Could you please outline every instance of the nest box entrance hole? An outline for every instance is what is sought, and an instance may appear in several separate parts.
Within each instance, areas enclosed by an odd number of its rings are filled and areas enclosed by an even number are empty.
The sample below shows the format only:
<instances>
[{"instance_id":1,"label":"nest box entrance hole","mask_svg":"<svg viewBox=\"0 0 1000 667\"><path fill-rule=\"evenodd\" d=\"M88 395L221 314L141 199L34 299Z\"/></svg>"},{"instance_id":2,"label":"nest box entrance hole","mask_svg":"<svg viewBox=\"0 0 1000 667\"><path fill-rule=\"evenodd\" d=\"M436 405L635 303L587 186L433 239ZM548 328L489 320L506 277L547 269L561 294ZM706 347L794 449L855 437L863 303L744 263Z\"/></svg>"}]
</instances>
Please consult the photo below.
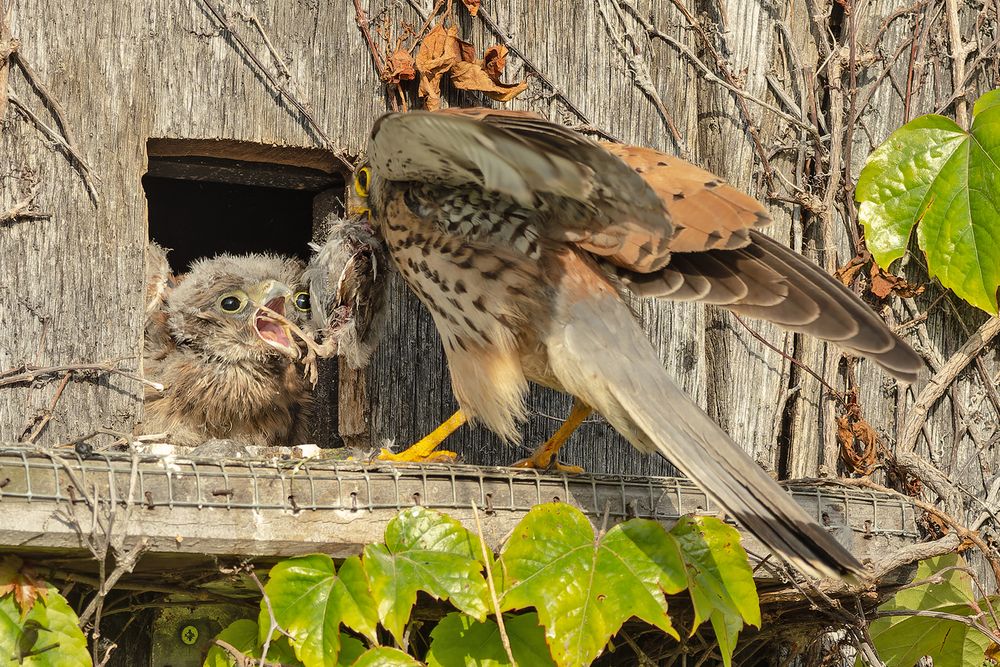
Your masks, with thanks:
<instances>
[{"instance_id":1,"label":"nest box entrance hole","mask_svg":"<svg viewBox=\"0 0 1000 667\"><path fill-rule=\"evenodd\" d=\"M345 175L331 152L316 149L282 148L237 141L152 139L147 143L148 169L142 180L148 204L148 230L150 239L171 250L169 257L174 272L185 272L192 260L222 253L272 252L309 259L308 242L323 236L325 217L337 214L336 203L343 199Z\"/></svg>"},{"instance_id":2,"label":"nest box entrance hole","mask_svg":"<svg viewBox=\"0 0 1000 667\"><path fill-rule=\"evenodd\" d=\"M274 253L309 259L309 241L324 241L331 218L342 216L346 182L349 176L332 152L318 149L278 147L232 140L151 139L147 142L148 168L142 180L148 207L148 238L167 249L172 270L179 274L187 271L192 260L219 254ZM337 362L321 364L314 404L313 442L325 446L338 445L338 383Z\"/></svg>"}]
</instances>

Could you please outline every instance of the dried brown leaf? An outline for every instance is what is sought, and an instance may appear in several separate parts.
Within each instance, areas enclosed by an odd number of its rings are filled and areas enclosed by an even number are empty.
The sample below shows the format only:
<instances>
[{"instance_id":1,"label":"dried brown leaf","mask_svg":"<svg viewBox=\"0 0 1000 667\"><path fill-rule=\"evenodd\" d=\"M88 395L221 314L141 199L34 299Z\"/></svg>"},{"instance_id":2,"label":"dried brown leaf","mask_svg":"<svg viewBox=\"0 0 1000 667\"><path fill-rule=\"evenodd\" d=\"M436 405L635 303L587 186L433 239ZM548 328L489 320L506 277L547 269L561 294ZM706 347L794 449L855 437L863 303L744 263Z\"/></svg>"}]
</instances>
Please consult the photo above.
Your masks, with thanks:
<instances>
[{"instance_id":1,"label":"dried brown leaf","mask_svg":"<svg viewBox=\"0 0 1000 667\"><path fill-rule=\"evenodd\" d=\"M921 285L915 285L902 278L886 272L873 262L870 273L870 290L872 294L881 299L887 298L891 294L895 294L903 298L909 298L921 294L926 288Z\"/></svg>"},{"instance_id":2,"label":"dried brown leaf","mask_svg":"<svg viewBox=\"0 0 1000 667\"><path fill-rule=\"evenodd\" d=\"M917 521L931 539L939 539L951 532L951 528L945 521L938 516L930 512L924 511ZM960 554L966 548L964 539L963 543L959 545L957 550Z\"/></svg>"},{"instance_id":3,"label":"dried brown leaf","mask_svg":"<svg viewBox=\"0 0 1000 667\"><path fill-rule=\"evenodd\" d=\"M39 596L44 599L48 593L45 582L39 578L31 568L24 566L20 558L13 556L6 556L0 562L0 596L13 593L23 615L30 610Z\"/></svg>"},{"instance_id":4,"label":"dried brown leaf","mask_svg":"<svg viewBox=\"0 0 1000 667\"><path fill-rule=\"evenodd\" d=\"M481 60L477 60L473 45L458 38L458 29L454 26L446 28L438 24L424 38L416 57L416 70L420 73L419 94L426 98L425 107L429 110L440 109L440 86L444 74L450 72L452 84L458 89L478 91L497 101L508 101L527 89L526 81L508 85L500 81L505 66L508 49L500 44L489 47Z\"/></svg>"},{"instance_id":5,"label":"dried brown leaf","mask_svg":"<svg viewBox=\"0 0 1000 667\"><path fill-rule=\"evenodd\" d=\"M457 27L444 28L440 23L432 29L424 38L418 51L415 62L417 70L420 74L419 95L426 98L425 107L429 110L440 109L440 87L442 78L455 64L468 59L474 59L474 51L471 44L459 39Z\"/></svg>"},{"instance_id":6,"label":"dried brown leaf","mask_svg":"<svg viewBox=\"0 0 1000 667\"><path fill-rule=\"evenodd\" d=\"M457 88L465 90L472 90L481 92L491 99L504 102L510 100L527 89L527 83L505 84L493 80L479 63L461 62L454 65L451 72L451 82Z\"/></svg>"},{"instance_id":7,"label":"dried brown leaf","mask_svg":"<svg viewBox=\"0 0 1000 667\"><path fill-rule=\"evenodd\" d=\"M0 558L0 596L6 595L14 590L15 585L22 562L20 558L11 555Z\"/></svg>"},{"instance_id":8,"label":"dried brown leaf","mask_svg":"<svg viewBox=\"0 0 1000 667\"><path fill-rule=\"evenodd\" d=\"M404 80L413 80L416 76L416 72L414 66L414 60L407 50L403 49L398 49L389 56L387 80L391 83L398 83Z\"/></svg>"},{"instance_id":9,"label":"dried brown leaf","mask_svg":"<svg viewBox=\"0 0 1000 667\"><path fill-rule=\"evenodd\" d=\"M15 599L19 605L23 616L28 613L40 595L44 600L48 592L44 582L37 578L33 572L26 568L22 570L18 580L14 592Z\"/></svg>"},{"instance_id":10,"label":"dried brown leaf","mask_svg":"<svg viewBox=\"0 0 1000 667\"><path fill-rule=\"evenodd\" d=\"M479 10L481 4L481 0L462 0L462 2L472 16L475 17Z\"/></svg>"},{"instance_id":11,"label":"dried brown leaf","mask_svg":"<svg viewBox=\"0 0 1000 667\"><path fill-rule=\"evenodd\" d=\"M505 68L508 51L507 47L498 44L489 47L484 54L482 68L493 81L499 83L502 75Z\"/></svg>"},{"instance_id":12,"label":"dried brown leaf","mask_svg":"<svg viewBox=\"0 0 1000 667\"><path fill-rule=\"evenodd\" d=\"M876 431L862 416L861 409L854 396L848 396L848 407L846 413L837 418L837 439L840 445L842 459L851 473L865 475L870 474L875 468L878 462L878 437Z\"/></svg>"},{"instance_id":13,"label":"dried brown leaf","mask_svg":"<svg viewBox=\"0 0 1000 667\"><path fill-rule=\"evenodd\" d=\"M866 256L859 254L851 259L848 263L836 270L834 274L835 278L849 288L851 288L856 277L870 259L870 256Z\"/></svg>"}]
</instances>

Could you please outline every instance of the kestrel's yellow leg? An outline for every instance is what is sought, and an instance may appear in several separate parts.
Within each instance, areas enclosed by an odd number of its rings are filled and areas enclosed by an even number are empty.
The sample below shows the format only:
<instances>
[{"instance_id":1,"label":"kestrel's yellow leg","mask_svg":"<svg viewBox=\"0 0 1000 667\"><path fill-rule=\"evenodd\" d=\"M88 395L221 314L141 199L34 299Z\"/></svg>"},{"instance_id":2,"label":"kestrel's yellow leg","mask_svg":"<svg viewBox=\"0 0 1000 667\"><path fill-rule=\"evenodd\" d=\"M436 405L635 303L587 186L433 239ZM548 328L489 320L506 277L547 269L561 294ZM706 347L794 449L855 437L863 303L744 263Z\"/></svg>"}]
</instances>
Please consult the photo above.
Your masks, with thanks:
<instances>
[{"instance_id":1,"label":"kestrel's yellow leg","mask_svg":"<svg viewBox=\"0 0 1000 667\"><path fill-rule=\"evenodd\" d=\"M403 451L397 454L383 448L378 456L379 460L399 462L448 462L453 460L458 456L454 452L436 449L443 441L468 420L461 410L457 410L454 414L436 428L429 434Z\"/></svg>"},{"instance_id":2,"label":"kestrel's yellow leg","mask_svg":"<svg viewBox=\"0 0 1000 667\"><path fill-rule=\"evenodd\" d=\"M592 413L592 408L575 397L569 417L551 437L534 451L531 457L515 462L512 466L523 468L533 468L543 470L555 470L572 474L579 474L585 471L580 467L561 464L556 460L558 451L586 418Z\"/></svg>"}]
</instances>

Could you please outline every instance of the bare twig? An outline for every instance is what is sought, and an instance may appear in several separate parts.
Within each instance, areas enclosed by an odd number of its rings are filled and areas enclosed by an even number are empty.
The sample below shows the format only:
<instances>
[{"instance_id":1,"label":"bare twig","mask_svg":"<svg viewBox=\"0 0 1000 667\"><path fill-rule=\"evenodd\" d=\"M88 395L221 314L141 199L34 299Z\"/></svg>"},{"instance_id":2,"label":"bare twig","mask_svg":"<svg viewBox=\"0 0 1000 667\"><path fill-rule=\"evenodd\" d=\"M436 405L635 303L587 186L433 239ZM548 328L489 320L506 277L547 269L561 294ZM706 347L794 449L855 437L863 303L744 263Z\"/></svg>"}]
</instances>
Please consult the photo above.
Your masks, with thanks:
<instances>
[{"instance_id":1,"label":"bare twig","mask_svg":"<svg viewBox=\"0 0 1000 667\"><path fill-rule=\"evenodd\" d=\"M116 367L109 362L95 364L81 363L47 367L39 367L26 365L6 371L0 372L0 387L31 382L50 376L67 372L75 374L80 373L108 373L118 375L135 381L161 392L165 389L163 384L142 378L133 371Z\"/></svg>"},{"instance_id":2,"label":"bare twig","mask_svg":"<svg viewBox=\"0 0 1000 667\"><path fill-rule=\"evenodd\" d=\"M353 171L354 165L345 158L341 151L337 150L332 139L322 128L316 120L307 106L302 102L264 65L256 54L230 23L223 13L215 7L211 0L200 0L221 28L227 32L242 51L245 56L254 63L261 75L278 91L281 96L299 112L320 140L323 148L331 151L346 169Z\"/></svg>"},{"instance_id":3,"label":"bare twig","mask_svg":"<svg viewBox=\"0 0 1000 667\"><path fill-rule=\"evenodd\" d=\"M54 413L55 408L72 375L72 371L68 371L63 374L63 378L56 390L48 407L43 413L39 420L28 436L24 438L24 442L33 443L44 429L51 419Z\"/></svg>"},{"instance_id":4,"label":"bare twig","mask_svg":"<svg viewBox=\"0 0 1000 667\"><path fill-rule=\"evenodd\" d=\"M41 212L36 210L34 201L40 185L36 182L32 184L27 195L21 200L13 204L6 212L0 213L0 225L13 223L23 220L34 220L51 219L51 214ZM0 117L2 117L2 112L0 112Z\"/></svg>"},{"instance_id":5,"label":"bare twig","mask_svg":"<svg viewBox=\"0 0 1000 667\"><path fill-rule=\"evenodd\" d=\"M636 86L649 98L665 123L682 157L690 158L690 151L671 114L657 91L647 64L642 55L642 51L626 27L625 18L618 0L595 0L600 15L617 50L624 60ZM617 18L614 22L609 14L608 3L612 4Z\"/></svg>"},{"instance_id":6,"label":"bare twig","mask_svg":"<svg viewBox=\"0 0 1000 667\"><path fill-rule=\"evenodd\" d=\"M673 47L701 71L706 81L720 86L734 94L772 112L787 122L809 132L819 139L819 134L815 126L805 122L798 117L786 112L766 101L754 96L742 88L731 83L715 74L690 48L671 36L660 31L647 19L642 17L632 4L626 0L622 0L622 5L630 11L646 32L648 37L658 39ZM798 112L793 102L778 88L777 83L773 76L767 75L767 81L786 105Z\"/></svg>"},{"instance_id":7,"label":"bare twig","mask_svg":"<svg viewBox=\"0 0 1000 667\"><path fill-rule=\"evenodd\" d=\"M908 545L892 551L873 563L874 576L876 581L902 567L924 560L952 553L961 545L961 538L954 532L950 532L938 540Z\"/></svg>"},{"instance_id":8,"label":"bare twig","mask_svg":"<svg viewBox=\"0 0 1000 667\"><path fill-rule=\"evenodd\" d=\"M49 126L22 101L14 91L8 90L9 102L26 118L32 122L37 128L51 140L62 148L71 158L73 163L81 177L93 202L99 202L100 198L94 182L99 180L87 161L81 155L75 146L57 131Z\"/></svg>"},{"instance_id":9,"label":"bare twig","mask_svg":"<svg viewBox=\"0 0 1000 667\"><path fill-rule=\"evenodd\" d=\"M530 71L535 78L542 82L563 105L579 118L581 123L595 133L604 138L611 141L620 142L616 137L596 127L585 113L549 78L543 72L526 54L513 43L484 7L480 6L478 17L493 33L502 44L512 53L519 58L526 69Z\"/></svg>"},{"instance_id":10,"label":"bare twig","mask_svg":"<svg viewBox=\"0 0 1000 667\"><path fill-rule=\"evenodd\" d=\"M94 181L100 182L100 179L80 153L71 126L66 120L66 114L59 102L43 82L20 51L20 42L10 36L8 19L0 14L0 119L4 115L8 100L14 104L20 113L30 120L65 151L74 167L80 174L91 198L95 204L99 202L99 196ZM58 132L47 125L12 92L8 90L9 63L17 64L25 79L34 89L43 103L53 116L59 128ZM26 209L14 218L42 218L42 214L33 214L30 210Z\"/></svg>"},{"instance_id":11,"label":"bare twig","mask_svg":"<svg viewBox=\"0 0 1000 667\"><path fill-rule=\"evenodd\" d=\"M8 103L7 96L9 71L10 57L16 52L20 45L18 40L13 39L10 30L10 18L11 8L6 8L4 1L0 0L0 121L4 117Z\"/></svg>"},{"instance_id":12,"label":"bare twig","mask_svg":"<svg viewBox=\"0 0 1000 667\"><path fill-rule=\"evenodd\" d=\"M871 582L859 591L857 586L849 584L839 579L824 579L818 582L813 582L810 588L814 593L818 591L831 598L862 593L899 568L923 560L954 552L961 542L960 538L953 532L940 539L906 546L892 552L885 557L874 562L869 568ZM759 599L761 606L776 606L792 603L800 603L803 598L811 599L811 595L793 579L787 579L790 587L760 592ZM771 563L761 563L762 567L772 572L775 580L782 580ZM820 481L830 483L828 478Z\"/></svg>"},{"instance_id":13,"label":"bare twig","mask_svg":"<svg viewBox=\"0 0 1000 667\"><path fill-rule=\"evenodd\" d=\"M354 0L354 4L356 15L356 22L358 27L365 39L377 71L380 78L384 81L386 80L387 70L385 63L382 58L371 34L369 27L369 22L366 13L362 7L360 0Z\"/></svg>"},{"instance_id":14,"label":"bare twig","mask_svg":"<svg viewBox=\"0 0 1000 667\"><path fill-rule=\"evenodd\" d=\"M429 14L423 15L424 23L416 34L414 39L407 53L412 55L417 46L423 39L426 35L434 18L445 4L445 0L437 0ZM359 24L359 28L365 33L367 29L367 20L360 6L360 0L355 0L355 6ZM366 35L369 41L369 45L373 50L373 55L378 63L378 55L375 51L369 35ZM360 23L364 19L364 26Z\"/></svg>"},{"instance_id":15,"label":"bare twig","mask_svg":"<svg viewBox=\"0 0 1000 667\"><path fill-rule=\"evenodd\" d=\"M979 549L990 564L997 582L1000 583L1000 561L978 533L969 529L948 513L930 503L899 492L865 478L858 478L854 479L840 479L836 482L845 486L865 488L887 494L908 502L930 514L934 515L953 530L961 540L966 540L974 545Z\"/></svg>"},{"instance_id":16,"label":"bare twig","mask_svg":"<svg viewBox=\"0 0 1000 667\"><path fill-rule=\"evenodd\" d=\"M259 605L245 598L232 597L205 590L179 586L168 586L157 583L124 581L117 584L116 589L143 592L163 593L167 595L183 595L184 601L169 603L162 601L154 604L162 606L169 606L174 604L182 606L190 606L192 600L242 606L259 610ZM46 578L81 584L97 590L100 586L100 582L98 578L79 573L56 569L44 570ZM115 607L114 612L118 613L121 608Z\"/></svg>"},{"instance_id":17,"label":"bare twig","mask_svg":"<svg viewBox=\"0 0 1000 667\"><path fill-rule=\"evenodd\" d=\"M875 611L873 616L877 618L890 617L915 617L934 618L952 621L961 623L975 629L983 634L987 637L995 644L1000 644L1000 635L998 635L972 616L966 616L933 610L917 609L913 610L907 609L898 609L896 610L885 610Z\"/></svg>"},{"instance_id":18,"label":"bare twig","mask_svg":"<svg viewBox=\"0 0 1000 667\"><path fill-rule=\"evenodd\" d=\"M253 580L260 591L268 614L269 622L267 637L261 648L261 658L259 663L260 667L266 667L265 659L269 650L271 640L276 631L287 637L292 638L277 622L270 599L265 590L264 586L257 576L251 565L246 568L249 577Z\"/></svg>"},{"instance_id":19,"label":"bare twig","mask_svg":"<svg viewBox=\"0 0 1000 667\"><path fill-rule=\"evenodd\" d=\"M700 37L705 48L715 61L716 67L724 79L733 87L740 87L727 61L718 51L702 25L692 14L681 0L670 0L676 9L682 14L689 25ZM762 143L757 126L750 114L746 101L742 95L736 95L734 99L745 125L754 147L755 152L760 161L764 179L770 193L774 191L773 170Z\"/></svg>"},{"instance_id":20,"label":"bare twig","mask_svg":"<svg viewBox=\"0 0 1000 667\"><path fill-rule=\"evenodd\" d=\"M42 81L20 50L16 50L12 55L13 62L17 64L27 81L35 90L42 101L52 114L63 136L68 144L75 147L78 143L72 128L66 119L66 112L56 98ZM80 163L88 172L92 172L91 168L85 163Z\"/></svg>"},{"instance_id":21,"label":"bare twig","mask_svg":"<svg viewBox=\"0 0 1000 667\"><path fill-rule=\"evenodd\" d=\"M393 86L388 97L394 111L398 111L402 107L405 112L406 108L405 99L401 85L397 82L390 82L390 71L388 66L382 58L371 34L367 15L361 5L360 0L354 0L355 14L355 21L367 44L379 77L385 84ZM440 7L443 0L439 0L434 10L426 20L425 29ZM412 46L416 46L417 40Z\"/></svg>"},{"instance_id":22,"label":"bare twig","mask_svg":"<svg viewBox=\"0 0 1000 667\"><path fill-rule=\"evenodd\" d=\"M994 317L986 321L980 328L944 365L929 381L917 397L916 401L909 411L909 415L897 444L897 452L910 452L915 448L919 434L931 408L943 394L960 373L1000 331L1000 318Z\"/></svg>"},{"instance_id":23,"label":"bare twig","mask_svg":"<svg viewBox=\"0 0 1000 667\"><path fill-rule=\"evenodd\" d=\"M275 63L280 70L282 75L289 80L293 77L285 64L284 60L274 46L258 17L256 13L252 13L246 18L257 30L271 55Z\"/></svg>"},{"instance_id":24,"label":"bare twig","mask_svg":"<svg viewBox=\"0 0 1000 667\"><path fill-rule=\"evenodd\" d=\"M955 96L955 114L957 123L964 128L968 129L968 115L964 89L965 83L965 60L969 52L962 39L958 11L958 0L945 0L945 10L951 50L950 56L952 60L952 79Z\"/></svg>"},{"instance_id":25,"label":"bare twig","mask_svg":"<svg viewBox=\"0 0 1000 667\"><path fill-rule=\"evenodd\" d=\"M857 54L857 11L847 11L845 19L847 23L849 92L848 97L848 116L845 129L844 154L843 160L845 173L843 184L843 198L845 213L845 223L852 241L853 248L856 252L860 252L865 243L858 229L858 219L854 203L854 184L852 175L853 159L852 153L855 139L856 127L858 117L857 108L858 69Z\"/></svg>"},{"instance_id":26,"label":"bare twig","mask_svg":"<svg viewBox=\"0 0 1000 667\"><path fill-rule=\"evenodd\" d=\"M473 500L471 504L480 542L484 566L487 576L487 583L498 627L498 631L503 645L512 666L517 667L517 663L514 658L508 636L506 632L503 616L499 603L491 565L492 558L486 547L486 541L482 528L476 503Z\"/></svg>"},{"instance_id":27,"label":"bare twig","mask_svg":"<svg viewBox=\"0 0 1000 667\"><path fill-rule=\"evenodd\" d=\"M847 404L842 393L838 391L828 383L821 376L799 360L769 342L765 338L746 323L741 316L735 313L731 313L734 318L756 339L770 349L774 351L787 361L809 374L827 389L833 398L839 402L842 407L846 408Z\"/></svg>"},{"instance_id":28,"label":"bare twig","mask_svg":"<svg viewBox=\"0 0 1000 667\"><path fill-rule=\"evenodd\" d=\"M66 472L76 490L81 494L90 513L89 525L85 529L84 519L77 515L77 503L71 501L59 513L60 517L75 530L81 542L90 552L97 564L98 574L94 596L79 615L80 626L91 624L91 646L93 662L99 665L100 629L104 602L107 595L115 586L120 578L134 569L140 557L149 547L149 538L145 537L126 548L127 533L117 529L119 524L127 524L135 506L134 502L137 492L139 457L133 453L128 489L124 498L118 497L114 476L110 478L108 489L109 497L101 499L96 483L89 492L66 461L51 451L47 451L48 456Z\"/></svg>"},{"instance_id":29,"label":"bare twig","mask_svg":"<svg viewBox=\"0 0 1000 667\"><path fill-rule=\"evenodd\" d=\"M283 663L266 661L263 657L258 661L258 660L240 651L234 646L223 640L214 638L213 643L223 649L233 658L236 663L237 667L285 667Z\"/></svg>"},{"instance_id":30,"label":"bare twig","mask_svg":"<svg viewBox=\"0 0 1000 667\"><path fill-rule=\"evenodd\" d=\"M879 73L866 87L867 91L861 102L857 104L858 114L859 116L863 115L872 102L879 89L882 82L890 73L893 67L903 53L909 50L915 57L915 53L912 48L916 38L905 41L899 45L894 53L884 65L882 69Z\"/></svg>"}]
</instances>

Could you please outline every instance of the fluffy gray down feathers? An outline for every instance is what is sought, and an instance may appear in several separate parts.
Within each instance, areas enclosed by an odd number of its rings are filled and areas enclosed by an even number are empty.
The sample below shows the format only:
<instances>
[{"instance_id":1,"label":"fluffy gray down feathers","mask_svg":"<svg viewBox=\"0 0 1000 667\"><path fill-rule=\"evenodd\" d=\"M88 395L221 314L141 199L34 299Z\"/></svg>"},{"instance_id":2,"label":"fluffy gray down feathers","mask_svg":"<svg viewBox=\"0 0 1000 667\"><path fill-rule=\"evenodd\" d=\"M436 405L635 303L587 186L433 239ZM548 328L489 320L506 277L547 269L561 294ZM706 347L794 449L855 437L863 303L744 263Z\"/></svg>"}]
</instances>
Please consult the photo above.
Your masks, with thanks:
<instances>
[{"instance_id":1,"label":"fluffy gray down feathers","mask_svg":"<svg viewBox=\"0 0 1000 667\"><path fill-rule=\"evenodd\" d=\"M352 368L358 369L366 366L378 342L385 316L384 302L390 264L382 243L368 226L356 220L337 219L332 224L326 241L322 245L310 244L315 252L303 276L312 297L314 326L326 336L337 340L338 347L337 354L345 359Z\"/></svg>"}]
</instances>

